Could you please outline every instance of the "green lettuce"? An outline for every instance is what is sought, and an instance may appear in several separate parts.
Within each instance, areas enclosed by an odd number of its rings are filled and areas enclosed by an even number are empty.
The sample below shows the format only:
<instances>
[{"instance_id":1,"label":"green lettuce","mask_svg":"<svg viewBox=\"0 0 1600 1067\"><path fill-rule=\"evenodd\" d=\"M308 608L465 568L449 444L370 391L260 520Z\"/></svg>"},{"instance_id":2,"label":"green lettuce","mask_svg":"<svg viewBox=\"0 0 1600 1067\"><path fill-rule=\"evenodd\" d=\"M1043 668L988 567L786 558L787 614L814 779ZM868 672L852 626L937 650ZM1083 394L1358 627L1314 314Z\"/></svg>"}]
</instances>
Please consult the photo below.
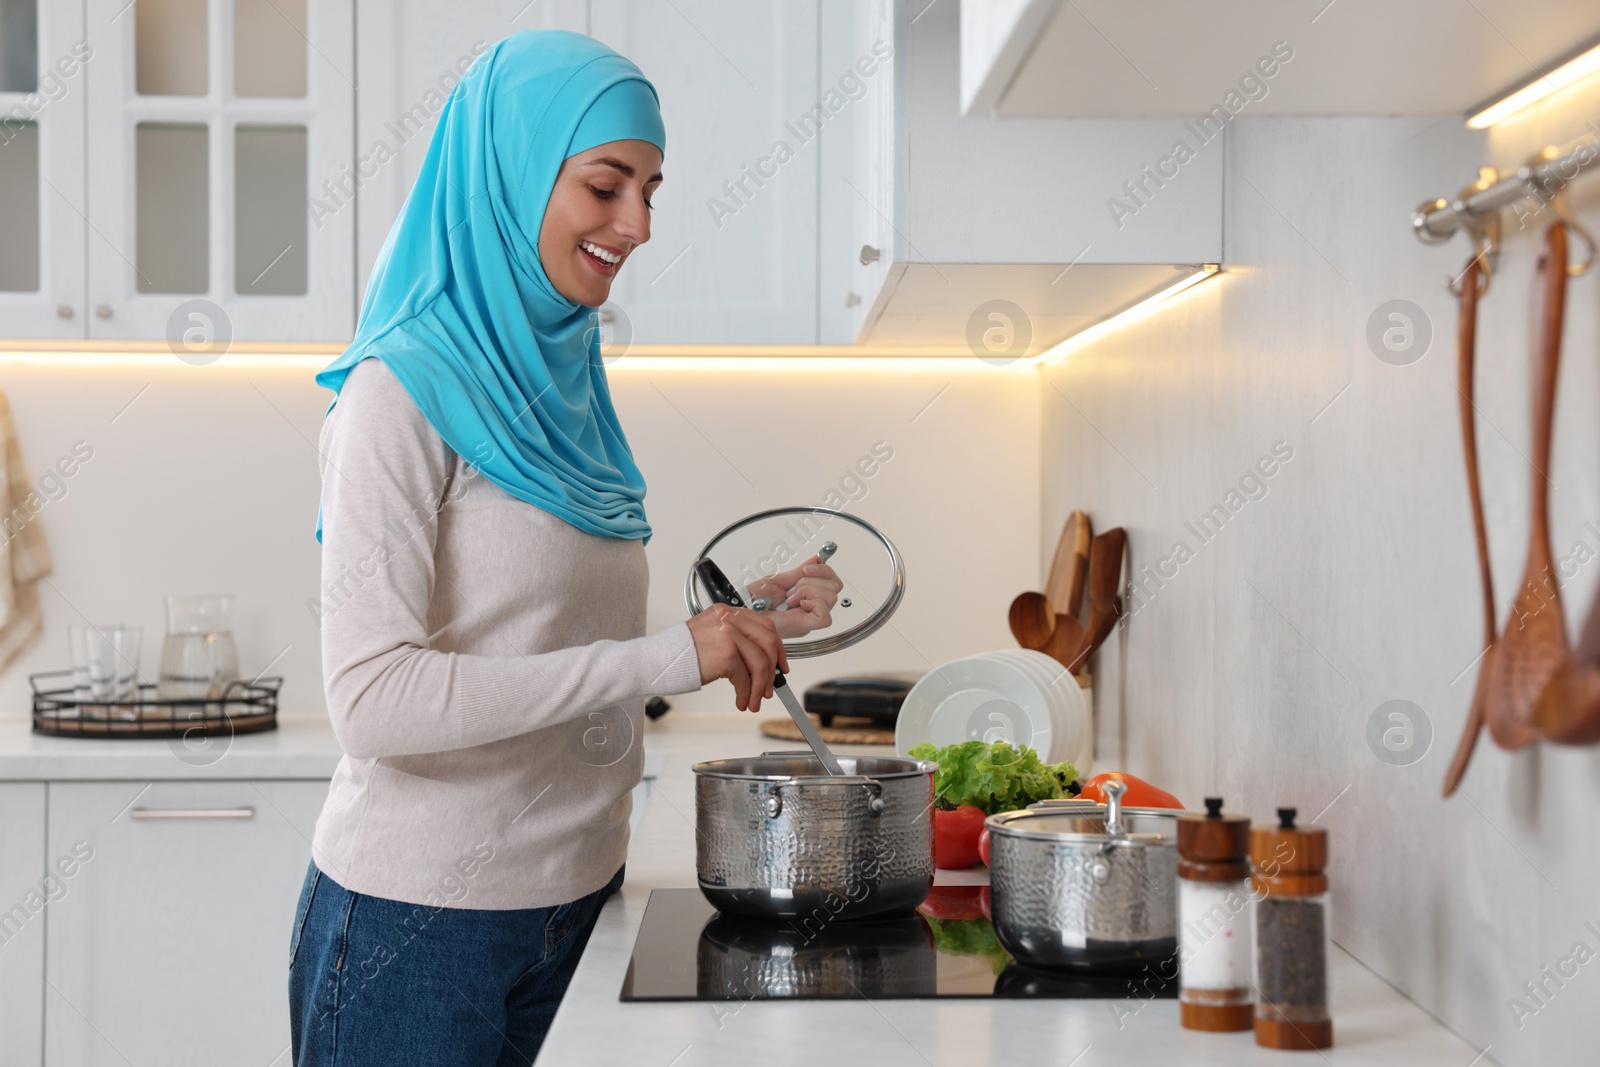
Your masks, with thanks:
<instances>
[{"instance_id":1,"label":"green lettuce","mask_svg":"<svg viewBox=\"0 0 1600 1067\"><path fill-rule=\"evenodd\" d=\"M940 808L952 808L965 804L977 806L988 815L1024 808L1037 801L1070 796L1068 787L1078 778L1076 770L1070 760L1055 764L1044 764L1035 750L1027 746L1016 747L1006 742L968 741L936 749L931 743L925 742L909 749L910 757L935 761L940 766L935 775L935 790Z\"/></svg>"}]
</instances>

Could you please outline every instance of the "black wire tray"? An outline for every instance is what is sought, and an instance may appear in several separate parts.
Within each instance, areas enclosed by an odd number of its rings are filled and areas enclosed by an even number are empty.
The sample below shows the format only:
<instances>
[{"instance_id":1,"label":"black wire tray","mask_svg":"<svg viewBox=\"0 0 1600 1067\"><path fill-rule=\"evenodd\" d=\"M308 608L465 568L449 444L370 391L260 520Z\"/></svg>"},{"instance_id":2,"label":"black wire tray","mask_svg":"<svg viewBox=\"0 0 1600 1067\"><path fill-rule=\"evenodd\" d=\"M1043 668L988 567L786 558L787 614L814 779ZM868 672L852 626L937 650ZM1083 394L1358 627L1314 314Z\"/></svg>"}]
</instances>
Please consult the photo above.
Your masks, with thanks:
<instances>
[{"instance_id":1,"label":"black wire tray","mask_svg":"<svg viewBox=\"0 0 1600 1067\"><path fill-rule=\"evenodd\" d=\"M33 690L33 731L41 734L106 738L177 738L203 736L229 736L277 729L277 697L283 678L273 677L231 682L219 698L158 698L156 683L139 684L136 698L113 701L79 701L70 670L30 674L29 680Z\"/></svg>"}]
</instances>

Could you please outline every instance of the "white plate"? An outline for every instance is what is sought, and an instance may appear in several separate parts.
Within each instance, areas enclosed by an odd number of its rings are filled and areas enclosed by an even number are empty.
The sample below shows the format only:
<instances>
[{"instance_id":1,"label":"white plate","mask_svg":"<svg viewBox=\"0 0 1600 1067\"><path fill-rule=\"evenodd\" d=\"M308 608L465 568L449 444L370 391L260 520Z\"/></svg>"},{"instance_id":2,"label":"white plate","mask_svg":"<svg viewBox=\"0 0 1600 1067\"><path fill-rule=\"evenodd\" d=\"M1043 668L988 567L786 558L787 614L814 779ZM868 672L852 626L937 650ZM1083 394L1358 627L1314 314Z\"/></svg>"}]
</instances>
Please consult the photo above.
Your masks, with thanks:
<instances>
[{"instance_id":1,"label":"white plate","mask_svg":"<svg viewBox=\"0 0 1600 1067\"><path fill-rule=\"evenodd\" d=\"M927 673L908 693L896 721L896 749L902 754L924 741L939 747L971 740L993 741L1004 740L1017 745L1026 744L1043 754L1054 752L1055 719L1053 703L1043 684L1020 665L981 654L951 661Z\"/></svg>"},{"instance_id":2,"label":"white plate","mask_svg":"<svg viewBox=\"0 0 1600 1067\"><path fill-rule=\"evenodd\" d=\"M1040 758L1046 762L1058 762L1071 756L1062 754L1075 752L1079 742L1079 724L1063 688L1055 684L1048 667L1021 655L1013 654L1015 650L1000 650L983 654L989 659L1009 665L1023 672L1036 686L1044 697L1052 722L1052 743L1049 750L1039 749Z\"/></svg>"},{"instance_id":3,"label":"white plate","mask_svg":"<svg viewBox=\"0 0 1600 1067\"><path fill-rule=\"evenodd\" d=\"M988 655L1023 664L1040 681L1050 697L1055 718L1055 745L1046 762L1072 761L1079 770L1086 770L1092 751L1092 720L1088 695L1073 676L1054 658L1039 651L1019 648L999 650Z\"/></svg>"}]
</instances>

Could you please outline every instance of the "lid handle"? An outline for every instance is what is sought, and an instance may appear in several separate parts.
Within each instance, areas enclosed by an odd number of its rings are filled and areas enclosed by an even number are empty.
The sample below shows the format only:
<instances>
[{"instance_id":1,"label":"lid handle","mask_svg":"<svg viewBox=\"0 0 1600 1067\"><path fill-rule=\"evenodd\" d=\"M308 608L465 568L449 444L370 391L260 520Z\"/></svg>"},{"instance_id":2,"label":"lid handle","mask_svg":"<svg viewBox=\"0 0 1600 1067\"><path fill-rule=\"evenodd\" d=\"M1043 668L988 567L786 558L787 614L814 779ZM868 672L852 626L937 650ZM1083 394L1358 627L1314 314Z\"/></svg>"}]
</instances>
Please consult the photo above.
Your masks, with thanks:
<instances>
[{"instance_id":1,"label":"lid handle","mask_svg":"<svg viewBox=\"0 0 1600 1067\"><path fill-rule=\"evenodd\" d=\"M1103 788L1106 798L1105 834L1109 838L1120 838L1126 836L1126 830L1122 816L1122 798L1126 790L1126 784L1114 779L1105 783Z\"/></svg>"}]
</instances>

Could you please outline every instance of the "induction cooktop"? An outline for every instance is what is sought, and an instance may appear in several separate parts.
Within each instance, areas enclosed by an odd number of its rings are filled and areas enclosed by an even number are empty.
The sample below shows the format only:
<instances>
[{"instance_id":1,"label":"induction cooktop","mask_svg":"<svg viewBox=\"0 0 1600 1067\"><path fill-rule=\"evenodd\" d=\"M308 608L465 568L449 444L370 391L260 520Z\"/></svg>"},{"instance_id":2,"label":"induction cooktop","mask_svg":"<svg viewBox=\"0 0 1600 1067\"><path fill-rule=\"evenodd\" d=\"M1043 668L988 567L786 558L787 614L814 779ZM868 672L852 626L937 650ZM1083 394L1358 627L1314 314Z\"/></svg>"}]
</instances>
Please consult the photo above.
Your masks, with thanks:
<instances>
[{"instance_id":1,"label":"induction cooktop","mask_svg":"<svg viewBox=\"0 0 1600 1067\"><path fill-rule=\"evenodd\" d=\"M1113 975L1048 973L1018 964L999 944L982 906L987 887L938 887L916 915L884 921L815 923L798 920L760 920L722 915L697 889L656 889L651 892L620 996L621 1001L702 1001L768 999L890 999L998 997L1092 999L1176 999L1178 988L1171 958L1141 966L1138 972Z\"/></svg>"}]
</instances>

